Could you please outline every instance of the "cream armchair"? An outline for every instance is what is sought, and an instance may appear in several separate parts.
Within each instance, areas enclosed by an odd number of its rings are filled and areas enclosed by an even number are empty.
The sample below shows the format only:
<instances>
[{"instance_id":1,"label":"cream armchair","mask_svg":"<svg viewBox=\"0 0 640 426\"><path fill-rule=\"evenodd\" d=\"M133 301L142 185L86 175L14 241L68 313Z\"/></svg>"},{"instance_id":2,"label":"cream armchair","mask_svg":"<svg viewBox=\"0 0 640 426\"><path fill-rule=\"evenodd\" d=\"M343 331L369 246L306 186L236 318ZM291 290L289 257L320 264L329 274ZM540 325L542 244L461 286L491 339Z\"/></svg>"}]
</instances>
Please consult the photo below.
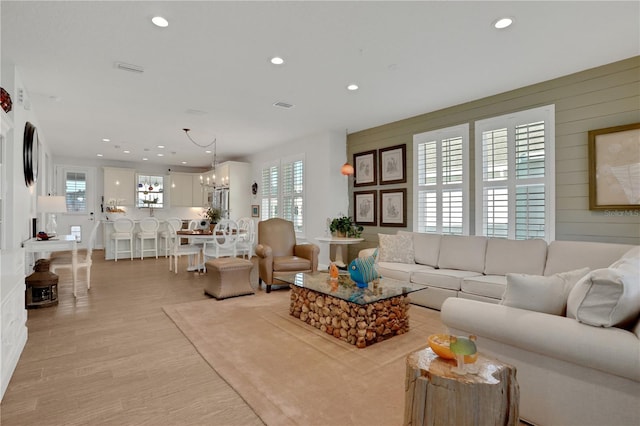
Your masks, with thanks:
<instances>
[{"instance_id":1,"label":"cream armchair","mask_svg":"<svg viewBox=\"0 0 640 426\"><path fill-rule=\"evenodd\" d=\"M296 244L295 232L292 222L277 218L273 218L258 223L258 244L255 251L259 261L259 286L264 282L268 293L270 293L272 285L285 285L286 283L278 280L278 276L299 272L312 272L317 271L318 263L319 247L314 244Z\"/></svg>"}]
</instances>

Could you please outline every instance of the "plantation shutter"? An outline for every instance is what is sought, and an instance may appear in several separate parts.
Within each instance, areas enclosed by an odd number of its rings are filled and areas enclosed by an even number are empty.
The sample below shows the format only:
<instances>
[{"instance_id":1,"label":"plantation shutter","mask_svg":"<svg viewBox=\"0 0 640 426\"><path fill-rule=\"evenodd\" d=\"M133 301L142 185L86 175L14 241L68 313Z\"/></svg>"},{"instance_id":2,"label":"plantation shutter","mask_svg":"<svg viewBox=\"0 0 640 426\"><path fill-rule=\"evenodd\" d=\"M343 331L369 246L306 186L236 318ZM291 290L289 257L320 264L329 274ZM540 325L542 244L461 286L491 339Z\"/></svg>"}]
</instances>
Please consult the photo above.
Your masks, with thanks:
<instances>
[{"instance_id":1,"label":"plantation shutter","mask_svg":"<svg viewBox=\"0 0 640 426\"><path fill-rule=\"evenodd\" d=\"M554 232L554 187L555 183L553 167L554 137L554 106L552 105L509 115L476 122L477 151L482 153L477 172L477 211L483 212L477 221L477 226L485 236L521 239L541 238L552 241Z\"/></svg>"},{"instance_id":2,"label":"plantation shutter","mask_svg":"<svg viewBox=\"0 0 640 426\"><path fill-rule=\"evenodd\" d=\"M468 167L467 150L468 142L468 125L464 125L425 133L414 136L414 166L416 171L414 205L414 228L419 232L432 232L461 235L468 234L468 181L465 177L469 174Z\"/></svg>"},{"instance_id":3,"label":"plantation shutter","mask_svg":"<svg viewBox=\"0 0 640 426\"><path fill-rule=\"evenodd\" d=\"M86 193L87 177L85 172L77 172L67 171L65 175L65 197L67 209L67 212L87 212L87 204Z\"/></svg>"},{"instance_id":4,"label":"plantation shutter","mask_svg":"<svg viewBox=\"0 0 640 426\"><path fill-rule=\"evenodd\" d=\"M274 165L263 168L262 173L262 194L261 219L266 220L274 217L278 217L278 167Z\"/></svg>"},{"instance_id":5,"label":"plantation shutter","mask_svg":"<svg viewBox=\"0 0 640 426\"><path fill-rule=\"evenodd\" d=\"M282 164L283 182L283 190L282 194L283 206L283 218L293 222L296 232L301 232L303 228L303 201L304 197L303 190L303 177L304 171L303 162L299 160Z\"/></svg>"},{"instance_id":6,"label":"plantation shutter","mask_svg":"<svg viewBox=\"0 0 640 426\"><path fill-rule=\"evenodd\" d=\"M304 233L304 157L299 155L295 157L286 158L268 165L263 166L262 172L261 215L262 220L278 217L293 222L295 232L299 234Z\"/></svg>"}]
</instances>

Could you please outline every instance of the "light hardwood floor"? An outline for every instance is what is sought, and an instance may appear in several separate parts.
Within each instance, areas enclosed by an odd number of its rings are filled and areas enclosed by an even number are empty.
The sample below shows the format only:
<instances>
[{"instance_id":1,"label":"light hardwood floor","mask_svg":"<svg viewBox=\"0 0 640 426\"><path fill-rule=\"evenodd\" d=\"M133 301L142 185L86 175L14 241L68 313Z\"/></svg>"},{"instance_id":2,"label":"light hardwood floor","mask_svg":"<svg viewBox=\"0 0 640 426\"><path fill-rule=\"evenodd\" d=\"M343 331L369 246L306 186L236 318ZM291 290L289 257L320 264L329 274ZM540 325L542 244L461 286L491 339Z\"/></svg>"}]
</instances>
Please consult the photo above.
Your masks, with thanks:
<instances>
[{"instance_id":1,"label":"light hardwood floor","mask_svg":"<svg viewBox=\"0 0 640 426\"><path fill-rule=\"evenodd\" d=\"M162 306L208 298L202 291L205 275L185 272L186 258L180 259L179 274L169 273L167 259L103 261L103 252L95 251L92 272L92 289L74 301L70 283L70 275L60 272L59 306L28 311L28 341L0 406L0 422L2 426L27 425L262 425L261 421L236 392L212 370L162 310Z\"/></svg>"}]
</instances>

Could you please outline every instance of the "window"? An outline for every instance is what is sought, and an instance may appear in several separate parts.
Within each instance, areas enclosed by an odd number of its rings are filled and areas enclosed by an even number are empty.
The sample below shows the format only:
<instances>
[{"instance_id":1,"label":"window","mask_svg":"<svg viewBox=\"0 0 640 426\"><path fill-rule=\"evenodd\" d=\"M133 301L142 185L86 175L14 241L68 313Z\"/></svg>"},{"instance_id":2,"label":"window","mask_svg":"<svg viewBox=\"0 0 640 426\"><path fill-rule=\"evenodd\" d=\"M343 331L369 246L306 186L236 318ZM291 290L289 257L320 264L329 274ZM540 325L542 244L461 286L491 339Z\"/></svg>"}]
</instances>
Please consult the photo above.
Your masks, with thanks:
<instances>
[{"instance_id":1,"label":"window","mask_svg":"<svg viewBox=\"0 0 640 426\"><path fill-rule=\"evenodd\" d=\"M554 240L555 212L555 173L554 169L555 135L555 112L554 105L543 107L475 122L476 143L476 233L492 237L519 239L542 238L549 241Z\"/></svg>"},{"instance_id":2,"label":"window","mask_svg":"<svg viewBox=\"0 0 640 426\"><path fill-rule=\"evenodd\" d=\"M468 141L469 129L468 124L462 125L415 135L413 139L414 147L414 192L414 229L418 232L428 232L461 235L469 235L469 188Z\"/></svg>"},{"instance_id":3,"label":"window","mask_svg":"<svg viewBox=\"0 0 640 426\"><path fill-rule=\"evenodd\" d=\"M162 208L164 204L164 180L163 176L156 176L139 174L137 177L136 197L137 201L136 206L140 208Z\"/></svg>"},{"instance_id":4,"label":"window","mask_svg":"<svg viewBox=\"0 0 640 426\"><path fill-rule=\"evenodd\" d=\"M87 213L87 173L83 171L65 171L65 181L64 182L67 212L83 213Z\"/></svg>"},{"instance_id":5,"label":"window","mask_svg":"<svg viewBox=\"0 0 640 426\"><path fill-rule=\"evenodd\" d=\"M261 210L262 220L266 220L271 218L278 217L278 185L279 165L270 165L264 167L262 171L262 206Z\"/></svg>"},{"instance_id":6,"label":"window","mask_svg":"<svg viewBox=\"0 0 640 426\"><path fill-rule=\"evenodd\" d=\"M293 222L296 233L300 234L304 232L304 159L301 155L265 165L262 170L261 219L264 220L275 217L279 217Z\"/></svg>"}]
</instances>

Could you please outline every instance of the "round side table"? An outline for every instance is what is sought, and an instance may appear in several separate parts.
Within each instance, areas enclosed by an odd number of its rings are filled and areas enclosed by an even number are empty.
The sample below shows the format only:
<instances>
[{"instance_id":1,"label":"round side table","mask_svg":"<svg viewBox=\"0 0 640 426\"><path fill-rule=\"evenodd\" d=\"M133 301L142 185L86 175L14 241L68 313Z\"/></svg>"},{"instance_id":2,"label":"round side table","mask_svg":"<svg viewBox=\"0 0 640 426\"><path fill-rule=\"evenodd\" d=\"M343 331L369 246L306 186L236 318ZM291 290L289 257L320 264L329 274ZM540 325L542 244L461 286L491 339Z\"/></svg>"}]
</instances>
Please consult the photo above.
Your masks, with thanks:
<instances>
[{"instance_id":1,"label":"round side table","mask_svg":"<svg viewBox=\"0 0 640 426\"><path fill-rule=\"evenodd\" d=\"M411 354L407 357L405 387L405 402L404 425L444 425L471 426L492 425L519 426L519 388L516 378L516 371L515 367L487 357L480 353L476 362L472 364L477 372L473 374L457 375L451 371L456 365L455 360L446 360L436 355L430 347Z\"/></svg>"},{"instance_id":2,"label":"round side table","mask_svg":"<svg viewBox=\"0 0 640 426\"><path fill-rule=\"evenodd\" d=\"M339 268L344 268L348 265L345 264L345 259L347 259L346 251L347 245L354 244L364 241L364 238L335 237L316 237L316 241L317 240L321 242L327 242L331 245L336 245L336 252L334 262Z\"/></svg>"}]
</instances>

